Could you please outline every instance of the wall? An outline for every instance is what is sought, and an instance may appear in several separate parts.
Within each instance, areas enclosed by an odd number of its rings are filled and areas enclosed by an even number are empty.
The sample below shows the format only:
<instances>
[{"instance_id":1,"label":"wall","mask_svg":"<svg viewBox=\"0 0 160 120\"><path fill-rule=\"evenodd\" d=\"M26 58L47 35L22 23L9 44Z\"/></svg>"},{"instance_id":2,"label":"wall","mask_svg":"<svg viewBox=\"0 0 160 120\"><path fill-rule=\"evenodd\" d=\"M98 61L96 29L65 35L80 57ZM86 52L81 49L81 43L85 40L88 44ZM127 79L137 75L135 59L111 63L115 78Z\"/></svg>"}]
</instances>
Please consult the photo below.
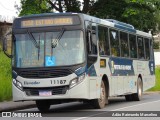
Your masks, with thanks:
<instances>
[{"instance_id":1,"label":"wall","mask_svg":"<svg viewBox=\"0 0 160 120\"><path fill-rule=\"evenodd\" d=\"M7 32L9 32L12 28L12 23L0 22L0 45L2 45L2 40Z\"/></svg>"},{"instance_id":2,"label":"wall","mask_svg":"<svg viewBox=\"0 0 160 120\"><path fill-rule=\"evenodd\" d=\"M160 65L160 52L154 52L155 61L155 65Z\"/></svg>"}]
</instances>

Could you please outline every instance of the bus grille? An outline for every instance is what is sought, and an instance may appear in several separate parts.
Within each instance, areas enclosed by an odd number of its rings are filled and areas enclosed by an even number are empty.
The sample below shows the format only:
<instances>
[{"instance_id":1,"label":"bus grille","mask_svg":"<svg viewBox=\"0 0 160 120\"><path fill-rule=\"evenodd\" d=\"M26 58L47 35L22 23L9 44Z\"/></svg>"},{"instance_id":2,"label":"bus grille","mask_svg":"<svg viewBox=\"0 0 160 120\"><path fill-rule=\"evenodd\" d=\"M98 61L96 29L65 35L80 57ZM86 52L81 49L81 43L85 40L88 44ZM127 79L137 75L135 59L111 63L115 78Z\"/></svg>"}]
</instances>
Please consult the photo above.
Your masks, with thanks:
<instances>
[{"instance_id":1,"label":"bus grille","mask_svg":"<svg viewBox=\"0 0 160 120\"><path fill-rule=\"evenodd\" d=\"M39 96L39 91L51 91L52 95L54 95L65 94L66 92L69 88L69 86L59 86L61 87L57 86L59 87L45 88L28 88L26 87L22 89L25 91L25 92L27 96Z\"/></svg>"},{"instance_id":2,"label":"bus grille","mask_svg":"<svg viewBox=\"0 0 160 120\"><path fill-rule=\"evenodd\" d=\"M44 70L40 69L42 70L32 69L28 70L30 69L25 69L23 70L22 70L18 72L19 76L26 78L49 78L62 77L67 76L73 73L72 72L72 71L68 69L46 69Z\"/></svg>"}]
</instances>

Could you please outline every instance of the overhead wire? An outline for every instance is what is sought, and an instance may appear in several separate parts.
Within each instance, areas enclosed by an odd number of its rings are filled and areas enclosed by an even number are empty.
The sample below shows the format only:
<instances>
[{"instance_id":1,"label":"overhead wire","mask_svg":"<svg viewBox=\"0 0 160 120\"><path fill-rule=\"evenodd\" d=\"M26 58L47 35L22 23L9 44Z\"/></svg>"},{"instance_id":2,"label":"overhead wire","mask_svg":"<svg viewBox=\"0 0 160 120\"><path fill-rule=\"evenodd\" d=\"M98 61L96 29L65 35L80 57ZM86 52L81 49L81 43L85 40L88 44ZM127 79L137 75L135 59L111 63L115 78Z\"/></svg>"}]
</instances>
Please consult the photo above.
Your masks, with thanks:
<instances>
[{"instance_id":1,"label":"overhead wire","mask_svg":"<svg viewBox=\"0 0 160 120\"><path fill-rule=\"evenodd\" d=\"M6 8L0 1L0 5L5 9L11 11L15 11L7 8Z\"/></svg>"}]
</instances>

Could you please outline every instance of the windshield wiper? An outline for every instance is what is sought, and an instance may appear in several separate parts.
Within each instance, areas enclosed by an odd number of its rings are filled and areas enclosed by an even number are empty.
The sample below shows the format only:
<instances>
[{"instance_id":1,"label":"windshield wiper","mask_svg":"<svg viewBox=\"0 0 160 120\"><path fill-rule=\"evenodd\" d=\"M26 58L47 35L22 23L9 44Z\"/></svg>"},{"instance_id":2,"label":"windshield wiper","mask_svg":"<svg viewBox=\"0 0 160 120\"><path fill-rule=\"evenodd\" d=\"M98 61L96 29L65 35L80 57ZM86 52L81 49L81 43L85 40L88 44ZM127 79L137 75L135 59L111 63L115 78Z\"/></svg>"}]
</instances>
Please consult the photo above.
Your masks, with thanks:
<instances>
[{"instance_id":1,"label":"windshield wiper","mask_svg":"<svg viewBox=\"0 0 160 120\"><path fill-rule=\"evenodd\" d=\"M31 39L31 40L34 44L36 48L39 48L40 46L37 42L33 35L31 35L33 34L28 31L30 30L27 30L27 32L29 36Z\"/></svg>"},{"instance_id":2,"label":"windshield wiper","mask_svg":"<svg viewBox=\"0 0 160 120\"><path fill-rule=\"evenodd\" d=\"M53 48L55 48L57 45L63 34L65 30L63 27L62 29L59 33L55 39L52 39L51 46Z\"/></svg>"},{"instance_id":3,"label":"windshield wiper","mask_svg":"<svg viewBox=\"0 0 160 120\"><path fill-rule=\"evenodd\" d=\"M29 32L29 30L27 30L28 34L31 39L31 40L34 44L35 47L38 48L38 59L39 61L40 53L40 34L39 37L39 45L37 42L32 33Z\"/></svg>"},{"instance_id":4,"label":"windshield wiper","mask_svg":"<svg viewBox=\"0 0 160 120\"><path fill-rule=\"evenodd\" d=\"M39 41L38 54L38 61L40 57L40 34L39 37Z\"/></svg>"}]
</instances>

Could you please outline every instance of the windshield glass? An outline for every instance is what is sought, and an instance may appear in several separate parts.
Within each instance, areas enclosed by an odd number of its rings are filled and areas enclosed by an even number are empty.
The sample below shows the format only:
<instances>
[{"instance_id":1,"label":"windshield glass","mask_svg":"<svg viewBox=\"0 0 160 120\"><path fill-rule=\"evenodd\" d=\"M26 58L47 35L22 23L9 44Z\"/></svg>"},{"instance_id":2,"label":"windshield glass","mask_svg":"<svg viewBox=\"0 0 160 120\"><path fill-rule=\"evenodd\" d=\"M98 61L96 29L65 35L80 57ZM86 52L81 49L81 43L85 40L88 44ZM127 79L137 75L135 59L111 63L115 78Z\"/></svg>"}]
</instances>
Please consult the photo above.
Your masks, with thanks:
<instances>
[{"instance_id":1,"label":"windshield glass","mask_svg":"<svg viewBox=\"0 0 160 120\"><path fill-rule=\"evenodd\" d=\"M31 67L45 67L58 66L62 66L78 64L83 63L85 60L84 43L83 36L83 32L79 30L74 30L76 31L64 31L64 32L60 39L57 41L56 37L57 37L60 31L55 32L31 33L36 41L39 47L36 47L33 41L27 33L25 34L17 34L15 35L16 39L14 45L14 51L13 66L22 68ZM52 48L52 44L56 44L56 46Z\"/></svg>"}]
</instances>

